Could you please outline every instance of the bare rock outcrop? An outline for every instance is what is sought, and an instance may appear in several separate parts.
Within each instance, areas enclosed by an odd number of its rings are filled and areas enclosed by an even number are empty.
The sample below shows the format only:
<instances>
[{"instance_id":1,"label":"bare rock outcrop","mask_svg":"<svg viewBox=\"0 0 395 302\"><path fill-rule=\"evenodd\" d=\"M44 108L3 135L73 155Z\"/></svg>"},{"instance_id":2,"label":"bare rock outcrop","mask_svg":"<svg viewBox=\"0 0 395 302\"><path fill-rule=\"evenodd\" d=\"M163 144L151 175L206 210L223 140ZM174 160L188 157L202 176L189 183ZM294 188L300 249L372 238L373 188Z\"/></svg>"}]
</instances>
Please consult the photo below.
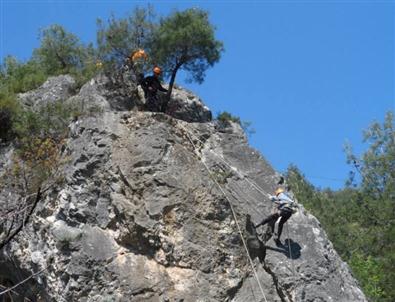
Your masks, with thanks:
<instances>
[{"instance_id":1,"label":"bare rock outcrop","mask_svg":"<svg viewBox=\"0 0 395 302\"><path fill-rule=\"evenodd\" d=\"M57 101L63 101L69 98L76 93L76 82L72 76L68 75L61 75L48 78L46 82L41 86L37 89L24 93L19 94L18 97L22 104L28 107L37 108L40 106Z\"/></svg>"},{"instance_id":2,"label":"bare rock outcrop","mask_svg":"<svg viewBox=\"0 0 395 302\"><path fill-rule=\"evenodd\" d=\"M33 300L39 296L45 301L149 301L154 302L179 301L319 301L354 302L367 301L345 263L341 261L316 218L302 208L288 221L283 234L284 246L277 246L271 241L266 242L266 261L252 260L260 283L255 278L238 230L239 225L245 238L249 235L245 228L247 217L257 222L270 213L271 203L267 195L273 191L279 176L259 152L250 147L240 126L232 123L226 131L218 131L218 124L207 117L209 111L197 97L186 91L177 92L177 97L185 104L202 108L201 114L188 109L174 115L133 110L139 105L134 96L111 90L111 79L95 78L67 101L85 101L87 106L100 106L103 110L94 116L88 116L70 123L70 136L62 149L62 155L66 160L63 169L64 182L46 192L22 233L0 251L0 277L14 284L35 272L43 270L15 294L15 301L24 295ZM129 101L131 105L123 108L120 104ZM0 194L0 203L9 197Z\"/></svg>"}]
</instances>

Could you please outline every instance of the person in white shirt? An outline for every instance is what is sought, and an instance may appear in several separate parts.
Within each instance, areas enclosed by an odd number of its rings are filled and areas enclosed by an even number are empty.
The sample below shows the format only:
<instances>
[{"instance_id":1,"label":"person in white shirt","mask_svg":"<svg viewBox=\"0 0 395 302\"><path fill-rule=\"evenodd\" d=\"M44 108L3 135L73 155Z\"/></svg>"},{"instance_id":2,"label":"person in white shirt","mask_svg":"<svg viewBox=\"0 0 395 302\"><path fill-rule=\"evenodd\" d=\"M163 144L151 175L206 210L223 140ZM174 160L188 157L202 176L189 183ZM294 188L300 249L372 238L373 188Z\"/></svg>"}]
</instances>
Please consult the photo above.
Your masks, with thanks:
<instances>
[{"instance_id":1,"label":"person in white shirt","mask_svg":"<svg viewBox=\"0 0 395 302\"><path fill-rule=\"evenodd\" d=\"M280 221L278 225L278 230L274 240L275 240L276 244L281 244L280 239L284 223L292 216L295 203L285 192L284 188L278 188L275 192L275 196L270 196L271 201L276 204L276 211L261 222L255 226L256 228L267 223L268 223L271 228L272 234L274 233L276 220L281 217Z\"/></svg>"}]
</instances>

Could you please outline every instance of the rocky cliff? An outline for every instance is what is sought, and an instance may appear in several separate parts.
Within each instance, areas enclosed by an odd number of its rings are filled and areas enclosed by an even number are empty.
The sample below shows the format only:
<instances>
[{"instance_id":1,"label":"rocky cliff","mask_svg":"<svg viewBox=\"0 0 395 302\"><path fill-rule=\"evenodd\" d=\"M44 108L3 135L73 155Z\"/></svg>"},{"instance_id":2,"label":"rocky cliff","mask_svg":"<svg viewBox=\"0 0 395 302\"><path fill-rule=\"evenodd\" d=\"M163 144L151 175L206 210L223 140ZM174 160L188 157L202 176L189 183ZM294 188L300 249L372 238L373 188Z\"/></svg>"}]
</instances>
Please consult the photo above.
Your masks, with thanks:
<instances>
[{"instance_id":1,"label":"rocky cliff","mask_svg":"<svg viewBox=\"0 0 395 302\"><path fill-rule=\"evenodd\" d=\"M137 109L142 105L135 84L100 75L75 92L73 79L66 76L51 79L39 89L20 96L24 103L32 107L59 98L70 103L78 102L86 107L100 107L96 113L73 121L69 126L69 136L61 149L61 156L65 159L62 168L62 181L43 192L22 231L0 250L0 284L9 287L31 276L29 280L9 293L15 301L61 301L241 301L329 301L338 302L367 301L346 265L341 261L316 218L300 207L287 223L283 232L283 245L276 246L272 240L249 251L253 262L252 269L240 232L248 245L252 235L248 232L247 217L256 223L271 212L271 203L267 195L275 189L279 176L259 153L248 145L245 135L238 124L231 123L224 125L211 120L211 113L195 95L181 88L175 90L170 114L146 112ZM24 196L17 196L10 185L0 193L0 204L16 203ZM12 162L12 146L2 146L0 164L3 175ZM10 226L3 223L0 232L8 230ZM261 252L266 255L265 259L256 256Z\"/></svg>"}]
</instances>

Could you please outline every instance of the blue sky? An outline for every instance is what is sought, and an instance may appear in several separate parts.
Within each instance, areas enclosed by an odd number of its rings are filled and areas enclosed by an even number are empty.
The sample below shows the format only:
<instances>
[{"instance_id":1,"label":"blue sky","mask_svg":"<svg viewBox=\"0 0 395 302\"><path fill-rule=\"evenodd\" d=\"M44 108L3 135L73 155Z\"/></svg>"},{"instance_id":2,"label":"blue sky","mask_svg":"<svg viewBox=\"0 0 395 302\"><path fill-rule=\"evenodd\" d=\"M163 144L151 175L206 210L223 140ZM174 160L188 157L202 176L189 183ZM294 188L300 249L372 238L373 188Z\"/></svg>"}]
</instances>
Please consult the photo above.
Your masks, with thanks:
<instances>
[{"instance_id":1,"label":"blue sky","mask_svg":"<svg viewBox=\"0 0 395 302\"><path fill-rule=\"evenodd\" d=\"M215 113L226 110L251 123L256 132L250 139L251 144L259 149L277 171L284 171L290 163L296 164L313 184L320 187L340 188L349 170L342 147L347 139L359 153L368 147L361 144L362 130L375 120L382 121L387 110L395 110L395 7L394 1L316 1L151 1L159 14L166 15L174 9L184 9L190 7L199 7L209 11L211 21L217 28L217 37L224 42L225 48L221 61L207 72L206 81L201 85L184 83L181 76L177 82L197 93ZM38 35L39 29L54 23L60 24L86 42L95 42L96 18L107 19L112 12L117 17L123 17L137 4L145 4L145 1L13 1L1 0L1 58L8 54L12 54L24 60L29 58L33 49L39 46Z\"/></svg>"}]
</instances>

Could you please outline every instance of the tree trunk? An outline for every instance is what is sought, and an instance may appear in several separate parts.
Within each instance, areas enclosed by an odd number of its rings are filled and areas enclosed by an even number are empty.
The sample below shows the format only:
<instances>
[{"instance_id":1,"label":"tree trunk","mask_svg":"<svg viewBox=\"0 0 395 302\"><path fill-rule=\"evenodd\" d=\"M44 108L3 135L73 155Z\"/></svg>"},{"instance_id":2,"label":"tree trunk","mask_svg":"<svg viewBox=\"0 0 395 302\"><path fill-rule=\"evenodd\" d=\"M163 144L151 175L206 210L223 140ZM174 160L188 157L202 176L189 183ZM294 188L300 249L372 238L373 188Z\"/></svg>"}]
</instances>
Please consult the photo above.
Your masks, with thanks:
<instances>
[{"instance_id":1,"label":"tree trunk","mask_svg":"<svg viewBox=\"0 0 395 302\"><path fill-rule=\"evenodd\" d=\"M182 63L178 63L172 72L171 79L170 79L168 91L166 97L166 104L168 104L170 100L171 96L171 94L174 84L177 72L180 67L181 67Z\"/></svg>"}]
</instances>

